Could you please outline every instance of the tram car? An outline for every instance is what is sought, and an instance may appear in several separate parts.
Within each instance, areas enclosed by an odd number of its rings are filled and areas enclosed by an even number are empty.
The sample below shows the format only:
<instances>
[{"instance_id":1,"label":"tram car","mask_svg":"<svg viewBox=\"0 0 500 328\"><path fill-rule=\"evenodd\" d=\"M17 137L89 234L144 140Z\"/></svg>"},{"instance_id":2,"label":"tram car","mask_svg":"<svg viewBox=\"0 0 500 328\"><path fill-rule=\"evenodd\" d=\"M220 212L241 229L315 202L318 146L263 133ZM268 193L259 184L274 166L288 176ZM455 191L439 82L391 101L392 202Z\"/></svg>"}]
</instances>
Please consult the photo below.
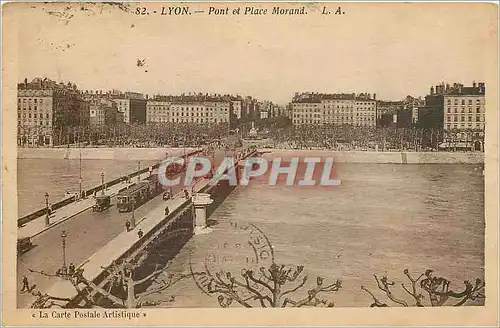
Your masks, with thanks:
<instances>
[{"instance_id":1,"label":"tram car","mask_svg":"<svg viewBox=\"0 0 500 328\"><path fill-rule=\"evenodd\" d=\"M128 212L132 210L132 208L136 208L140 206L149 200L153 198L161 192L161 188L159 183L157 174L151 174L149 177L134 185L120 192L117 196L117 207L119 212Z\"/></svg>"}]
</instances>

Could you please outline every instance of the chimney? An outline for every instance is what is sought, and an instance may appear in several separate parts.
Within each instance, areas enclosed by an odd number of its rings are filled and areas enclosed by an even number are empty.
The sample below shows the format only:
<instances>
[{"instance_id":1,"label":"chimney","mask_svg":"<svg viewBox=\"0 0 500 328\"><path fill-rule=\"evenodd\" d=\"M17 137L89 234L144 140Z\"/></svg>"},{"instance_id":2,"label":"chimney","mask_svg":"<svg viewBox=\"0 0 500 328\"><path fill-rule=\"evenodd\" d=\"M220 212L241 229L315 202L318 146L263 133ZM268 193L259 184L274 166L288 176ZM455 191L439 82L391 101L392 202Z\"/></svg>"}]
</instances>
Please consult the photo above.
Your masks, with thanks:
<instances>
[{"instance_id":1,"label":"chimney","mask_svg":"<svg viewBox=\"0 0 500 328\"><path fill-rule=\"evenodd\" d=\"M430 94L433 95L434 93L434 89L433 85L430 89Z\"/></svg>"},{"instance_id":2,"label":"chimney","mask_svg":"<svg viewBox=\"0 0 500 328\"><path fill-rule=\"evenodd\" d=\"M477 88L475 87L477 86L475 81L473 81L473 88Z\"/></svg>"},{"instance_id":3,"label":"chimney","mask_svg":"<svg viewBox=\"0 0 500 328\"><path fill-rule=\"evenodd\" d=\"M28 87L28 82L27 78L24 79L25 89L29 88Z\"/></svg>"},{"instance_id":4,"label":"chimney","mask_svg":"<svg viewBox=\"0 0 500 328\"><path fill-rule=\"evenodd\" d=\"M374 93L373 96L373 100L376 100L376 93Z\"/></svg>"}]
</instances>

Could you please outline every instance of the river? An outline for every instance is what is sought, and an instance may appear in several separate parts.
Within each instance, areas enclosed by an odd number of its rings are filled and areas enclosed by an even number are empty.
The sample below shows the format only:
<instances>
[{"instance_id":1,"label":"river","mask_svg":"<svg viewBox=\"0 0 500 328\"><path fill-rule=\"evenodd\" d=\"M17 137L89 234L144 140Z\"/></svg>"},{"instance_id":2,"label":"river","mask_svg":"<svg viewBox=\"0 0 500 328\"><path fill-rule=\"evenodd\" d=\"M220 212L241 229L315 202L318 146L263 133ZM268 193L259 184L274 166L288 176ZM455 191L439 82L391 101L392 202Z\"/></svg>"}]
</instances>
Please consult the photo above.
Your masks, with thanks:
<instances>
[{"instance_id":1,"label":"river","mask_svg":"<svg viewBox=\"0 0 500 328\"><path fill-rule=\"evenodd\" d=\"M373 275L387 276L396 282L394 294L405 299L406 294L401 288L401 283L409 284L402 270L408 268L415 277L427 269L433 269L436 275L451 279L453 289L462 290L463 280L484 279L484 179L475 165L398 165L376 164L343 164L335 167L342 182L340 186L328 188L298 188L257 184L237 187L211 217L215 224L211 233L197 236L190 240L171 265L169 273L185 273L190 264L196 271L203 270L203 263L212 255L223 257L229 254L225 249L245 244L249 237L241 233L236 233L229 223L252 224L262 230L272 244L276 263L293 266L302 265L313 287L317 276L325 277L325 284L339 278L343 281L341 290L324 298L335 302L336 306L369 306L372 302L370 296L359 288L363 285L383 301L388 301L377 287ZM192 278L180 282L155 299L166 299L170 294L176 297L170 307L218 307L217 297L203 294ZM221 269L235 273L248 266L248 251L233 251L229 258L218 262Z\"/></svg>"}]
</instances>

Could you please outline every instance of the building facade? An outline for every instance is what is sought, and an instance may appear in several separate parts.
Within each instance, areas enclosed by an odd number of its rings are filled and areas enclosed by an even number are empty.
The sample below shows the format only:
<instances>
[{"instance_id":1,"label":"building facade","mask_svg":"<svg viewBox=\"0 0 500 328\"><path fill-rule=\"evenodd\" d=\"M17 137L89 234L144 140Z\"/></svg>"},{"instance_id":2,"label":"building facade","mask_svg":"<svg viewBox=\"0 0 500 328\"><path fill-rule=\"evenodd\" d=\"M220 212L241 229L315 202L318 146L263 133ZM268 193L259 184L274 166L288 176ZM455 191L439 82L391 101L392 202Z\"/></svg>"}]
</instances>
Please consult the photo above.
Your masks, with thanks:
<instances>
[{"instance_id":1,"label":"building facade","mask_svg":"<svg viewBox=\"0 0 500 328\"><path fill-rule=\"evenodd\" d=\"M170 101L159 99L151 99L147 101L146 108L146 123L157 122L170 122L170 107L171 103Z\"/></svg>"},{"instance_id":2,"label":"building facade","mask_svg":"<svg viewBox=\"0 0 500 328\"><path fill-rule=\"evenodd\" d=\"M366 93L358 94L330 94L308 93L302 94L296 94L290 106L291 108L292 122L294 125L311 124L329 124L338 125L347 124L357 126L376 126L376 100Z\"/></svg>"},{"instance_id":3,"label":"building facade","mask_svg":"<svg viewBox=\"0 0 500 328\"><path fill-rule=\"evenodd\" d=\"M455 83L451 85L443 83L435 87L431 87L430 94L426 96L425 107L421 108L419 112L419 122L421 127L449 130L480 130L484 131L485 125L485 83L474 83L471 87L466 87L461 84Z\"/></svg>"},{"instance_id":4,"label":"building facade","mask_svg":"<svg viewBox=\"0 0 500 328\"><path fill-rule=\"evenodd\" d=\"M173 102L162 100L149 100L147 107L147 121L150 123L160 123L164 122L179 123L229 123L231 119L231 109L232 105L230 101L218 101L196 102Z\"/></svg>"},{"instance_id":5,"label":"building facade","mask_svg":"<svg viewBox=\"0 0 500 328\"><path fill-rule=\"evenodd\" d=\"M94 126L98 126L105 125L105 121L106 109L100 101L92 101L90 104L90 125Z\"/></svg>"},{"instance_id":6,"label":"building facade","mask_svg":"<svg viewBox=\"0 0 500 328\"><path fill-rule=\"evenodd\" d=\"M30 83L25 79L24 83L19 83L17 95L18 129L18 145L23 146L44 146L62 143L63 135L68 136L67 131L75 127L88 125L90 120L89 113L89 103L84 100L74 84L57 83L48 79L35 78Z\"/></svg>"},{"instance_id":7,"label":"building facade","mask_svg":"<svg viewBox=\"0 0 500 328\"><path fill-rule=\"evenodd\" d=\"M115 90L112 99L116 102L118 111L123 113L124 123L146 123L147 117L147 102L148 100L143 94L135 92L131 92L119 93Z\"/></svg>"},{"instance_id":8,"label":"building facade","mask_svg":"<svg viewBox=\"0 0 500 328\"><path fill-rule=\"evenodd\" d=\"M118 98L116 97L112 99L116 102L117 106L117 110L122 113L124 123L130 123L130 99L124 98Z\"/></svg>"},{"instance_id":9,"label":"building facade","mask_svg":"<svg viewBox=\"0 0 500 328\"><path fill-rule=\"evenodd\" d=\"M232 106L232 110L234 115L237 120L241 119L243 115L242 110L242 100L232 100L231 102Z\"/></svg>"}]
</instances>

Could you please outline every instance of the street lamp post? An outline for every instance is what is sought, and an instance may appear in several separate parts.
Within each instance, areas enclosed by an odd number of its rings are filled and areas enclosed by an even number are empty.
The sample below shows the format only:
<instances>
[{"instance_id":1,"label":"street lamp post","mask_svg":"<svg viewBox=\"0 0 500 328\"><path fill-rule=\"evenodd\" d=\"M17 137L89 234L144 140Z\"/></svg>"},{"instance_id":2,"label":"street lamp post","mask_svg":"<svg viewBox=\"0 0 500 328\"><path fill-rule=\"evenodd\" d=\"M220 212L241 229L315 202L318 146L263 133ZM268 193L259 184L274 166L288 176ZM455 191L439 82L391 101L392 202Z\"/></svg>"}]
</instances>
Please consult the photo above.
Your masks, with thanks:
<instances>
[{"instance_id":1,"label":"street lamp post","mask_svg":"<svg viewBox=\"0 0 500 328\"><path fill-rule=\"evenodd\" d=\"M101 183L102 187L101 185L102 195L106 194L105 193L104 188L104 174L105 173L101 172Z\"/></svg>"},{"instance_id":2,"label":"street lamp post","mask_svg":"<svg viewBox=\"0 0 500 328\"><path fill-rule=\"evenodd\" d=\"M138 184L140 181L140 173L139 173L141 165L140 161L138 161L138 165L137 172L138 170L137 180Z\"/></svg>"},{"instance_id":3,"label":"street lamp post","mask_svg":"<svg viewBox=\"0 0 500 328\"><path fill-rule=\"evenodd\" d=\"M66 252L65 254L66 248L66 240L67 234L65 230L63 230L61 234L62 244L63 266L62 264L62 274L65 275L67 274L66 257Z\"/></svg>"},{"instance_id":4,"label":"street lamp post","mask_svg":"<svg viewBox=\"0 0 500 328\"><path fill-rule=\"evenodd\" d=\"M83 180L81 176L79 178L79 199L83 198L82 195L82 182Z\"/></svg>"},{"instance_id":5,"label":"street lamp post","mask_svg":"<svg viewBox=\"0 0 500 328\"><path fill-rule=\"evenodd\" d=\"M82 198L82 180L83 182L82 175L82 158L80 141L80 137L78 137L79 151L79 188L79 199Z\"/></svg>"},{"instance_id":6,"label":"street lamp post","mask_svg":"<svg viewBox=\"0 0 500 328\"><path fill-rule=\"evenodd\" d=\"M131 223L131 227L134 228L135 228L136 223L135 220L135 199L134 197L131 201L132 208Z\"/></svg>"},{"instance_id":7,"label":"street lamp post","mask_svg":"<svg viewBox=\"0 0 500 328\"><path fill-rule=\"evenodd\" d=\"M46 191L45 195L46 211L45 221L45 225L48 226L50 225L49 210L49 206L48 202L49 198L49 195Z\"/></svg>"}]
</instances>

